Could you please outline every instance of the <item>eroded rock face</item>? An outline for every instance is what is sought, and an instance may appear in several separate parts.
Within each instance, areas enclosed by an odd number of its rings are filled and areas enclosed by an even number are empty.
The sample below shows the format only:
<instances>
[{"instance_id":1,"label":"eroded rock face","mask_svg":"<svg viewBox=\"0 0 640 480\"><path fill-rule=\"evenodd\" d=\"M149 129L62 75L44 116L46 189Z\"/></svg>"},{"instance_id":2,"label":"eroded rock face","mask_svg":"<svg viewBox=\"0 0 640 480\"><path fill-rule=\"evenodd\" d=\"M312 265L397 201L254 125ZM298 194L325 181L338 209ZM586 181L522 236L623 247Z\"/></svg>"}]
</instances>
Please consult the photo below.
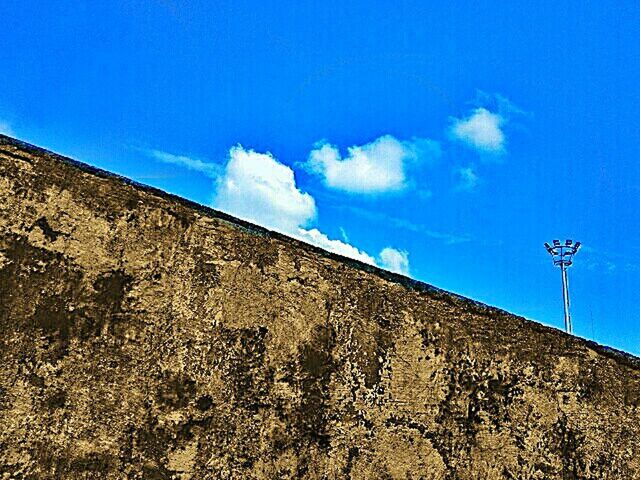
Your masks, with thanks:
<instances>
[{"instance_id":1,"label":"eroded rock face","mask_svg":"<svg viewBox=\"0 0 640 480\"><path fill-rule=\"evenodd\" d=\"M149 188L144 188L0 136L0 478L36 479L115 478L174 479L239 479L640 479L640 368L638 360L416 282L339 258Z\"/></svg>"}]
</instances>

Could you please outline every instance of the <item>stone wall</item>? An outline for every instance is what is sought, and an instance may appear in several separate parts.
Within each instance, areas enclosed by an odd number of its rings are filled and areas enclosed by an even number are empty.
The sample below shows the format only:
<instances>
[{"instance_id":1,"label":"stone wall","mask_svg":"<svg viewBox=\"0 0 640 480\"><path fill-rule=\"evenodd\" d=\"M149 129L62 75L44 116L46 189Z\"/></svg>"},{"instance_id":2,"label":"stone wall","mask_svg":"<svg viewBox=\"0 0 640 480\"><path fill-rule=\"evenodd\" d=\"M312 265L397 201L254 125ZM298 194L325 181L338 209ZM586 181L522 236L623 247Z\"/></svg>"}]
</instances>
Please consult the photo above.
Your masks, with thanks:
<instances>
[{"instance_id":1,"label":"stone wall","mask_svg":"<svg viewBox=\"0 0 640 480\"><path fill-rule=\"evenodd\" d=\"M636 479L640 478L640 360L435 288L340 257L167 194L0 136L0 479L73 479L77 478L212 479Z\"/></svg>"}]
</instances>

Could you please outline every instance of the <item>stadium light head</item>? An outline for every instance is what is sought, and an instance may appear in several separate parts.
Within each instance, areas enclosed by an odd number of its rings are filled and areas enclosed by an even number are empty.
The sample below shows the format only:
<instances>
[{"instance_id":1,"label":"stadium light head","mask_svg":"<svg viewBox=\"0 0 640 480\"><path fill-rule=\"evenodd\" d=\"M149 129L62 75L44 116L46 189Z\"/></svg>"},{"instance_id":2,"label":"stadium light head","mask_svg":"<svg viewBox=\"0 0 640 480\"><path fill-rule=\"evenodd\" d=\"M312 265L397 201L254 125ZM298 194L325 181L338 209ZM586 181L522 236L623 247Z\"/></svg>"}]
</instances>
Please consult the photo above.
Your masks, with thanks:
<instances>
[{"instance_id":1,"label":"stadium light head","mask_svg":"<svg viewBox=\"0 0 640 480\"><path fill-rule=\"evenodd\" d=\"M553 242L554 246L560 246L560 241L556 239L554 239Z\"/></svg>"},{"instance_id":2,"label":"stadium light head","mask_svg":"<svg viewBox=\"0 0 640 480\"><path fill-rule=\"evenodd\" d=\"M572 241L571 239L567 239L565 243L567 247L568 246L571 246L573 242Z\"/></svg>"},{"instance_id":3,"label":"stadium light head","mask_svg":"<svg viewBox=\"0 0 640 480\"><path fill-rule=\"evenodd\" d=\"M576 242L574 247L576 251L580 248L581 244L581 242L577 241L579 242Z\"/></svg>"},{"instance_id":4,"label":"stadium light head","mask_svg":"<svg viewBox=\"0 0 640 480\"><path fill-rule=\"evenodd\" d=\"M551 251L551 247L549 243L547 242L545 242L544 245L546 249L546 250L550 252Z\"/></svg>"}]
</instances>

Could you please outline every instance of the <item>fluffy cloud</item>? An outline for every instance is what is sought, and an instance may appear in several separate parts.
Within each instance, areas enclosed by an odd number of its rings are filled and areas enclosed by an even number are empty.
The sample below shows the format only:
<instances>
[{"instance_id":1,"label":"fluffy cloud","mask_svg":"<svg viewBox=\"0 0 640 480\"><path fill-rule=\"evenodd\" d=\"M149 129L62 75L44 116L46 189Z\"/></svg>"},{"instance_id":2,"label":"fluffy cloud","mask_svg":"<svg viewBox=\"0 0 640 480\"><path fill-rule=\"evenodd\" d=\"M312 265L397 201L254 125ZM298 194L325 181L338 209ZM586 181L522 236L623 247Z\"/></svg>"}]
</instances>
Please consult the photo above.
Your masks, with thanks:
<instances>
[{"instance_id":1,"label":"fluffy cloud","mask_svg":"<svg viewBox=\"0 0 640 480\"><path fill-rule=\"evenodd\" d=\"M469 166L470 167L462 167L457 170L457 174L459 178L458 188L461 190L473 190L478 184L480 180L473 167Z\"/></svg>"},{"instance_id":2,"label":"fluffy cloud","mask_svg":"<svg viewBox=\"0 0 640 480\"><path fill-rule=\"evenodd\" d=\"M505 146L505 136L502 127L505 121L504 117L499 114L491 112L484 108L480 107L473 110L470 116L462 119L453 118L449 133L451 137L462 142L471 147L479 151L487 153L500 153L504 152Z\"/></svg>"},{"instance_id":3,"label":"fluffy cloud","mask_svg":"<svg viewBox=\"0 0 640 480\"><path fill-rule=\"evenodd\" d=\"M404 189L406 185L405 167L407 161L414 160L427 156L435 157L440 155L440 147L437 142L426 139L414 139L410 141L400 141L390 135L384 135L369 143L361 146L352 146L347 149L348 155L342 159L339 149L335 146L328 143L320 143L311 151L306 166L308 170L321 176L326 186L332 188L353 193L379 193Z\"/></svg>"},{"instance_id":4,"label":"fluffy cloud","mask_svg":"<svg viewBox=\"0 0 640 480\"><path fill-rule=\"evenodd\" d=\"M287 166L279 162L269 153L263 154L238 146L230 149L229 160L222 174L218 179L218 183L213 203L214 207L244 219L284 233L295 234L299 227L304 227L316 217L315 201L312 196L299 190L296 185L293 170Z\"/></svg>"},{"instance_id":5,"label":"fluffy cloud","mask_svg":"<svg viewBox=\"0 0 640 480\"><path fill-rule=\"evenodd\" d=\"M396 273L409 276L409 263L408 254L406 251L402 251L389 247L385 247L380 253L379 258L381 267Z\"/></svg>"}]
</instances>

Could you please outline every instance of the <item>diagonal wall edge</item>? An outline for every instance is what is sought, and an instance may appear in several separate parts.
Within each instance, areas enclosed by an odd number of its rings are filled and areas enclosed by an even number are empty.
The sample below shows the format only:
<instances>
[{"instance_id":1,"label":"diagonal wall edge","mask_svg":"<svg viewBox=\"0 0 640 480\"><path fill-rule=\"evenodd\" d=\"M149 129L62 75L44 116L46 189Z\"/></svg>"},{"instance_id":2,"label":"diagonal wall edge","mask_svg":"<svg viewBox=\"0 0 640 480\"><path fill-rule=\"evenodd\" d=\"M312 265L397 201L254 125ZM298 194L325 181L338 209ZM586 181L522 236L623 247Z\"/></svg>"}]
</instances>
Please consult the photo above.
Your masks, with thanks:
<instances>
[{"instance_id":1,"label":"diagonal wall edge","mask_svg":"<svg viewBox=\"0 0 640 480\"><path fill-rule=\"evenodd\" d=\"M292 478L561 479L640 478L640 360L427 285L338 256L174 196L0 135L0 474L7 478Z\"/></svg>"}]
</instances>

